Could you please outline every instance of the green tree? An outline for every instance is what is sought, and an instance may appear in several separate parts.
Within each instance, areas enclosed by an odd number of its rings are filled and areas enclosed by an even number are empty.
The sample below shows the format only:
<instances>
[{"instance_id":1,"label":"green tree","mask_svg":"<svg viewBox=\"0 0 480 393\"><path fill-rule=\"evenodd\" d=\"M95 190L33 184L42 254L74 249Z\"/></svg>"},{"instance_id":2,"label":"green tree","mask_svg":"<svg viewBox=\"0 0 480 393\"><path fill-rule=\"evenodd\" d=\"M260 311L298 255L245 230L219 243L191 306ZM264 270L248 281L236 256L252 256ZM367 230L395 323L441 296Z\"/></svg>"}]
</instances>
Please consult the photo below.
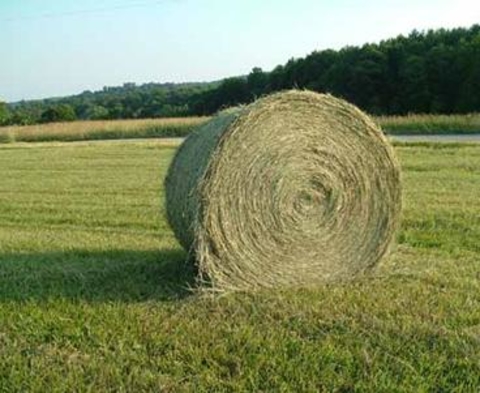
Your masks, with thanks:
<instances>
[{"instance_id":1,"label":"green tree","mask_svg":"<svg viewBox=\"0 0 480 393\"><path fill-rule=\"evenodd\" d=\"M429 90L425 60L422 56L413 55L408 57L403 67L401 74L401 79L404 93L403 96L403 108L406 113L428 113L430 110L431 98Z\"/></svg>"},{"instance_id":2,"label":"green tree","mask_svg":"<svg viewBox=\"0 0 480 393\"><path fill-rule=\"evenodd\" d=\"M4 125L7 124L10 117L9 109L8 108L7 104L1 101L0 102L0 125Z\"/></svg>"},{"instance_id":3,"label":"green tree","mask_svg":"<svg viewBox=\"0 0 480 393\"><path fill-rule=\"evenodd\" d=\"M462 62L461 67L462 71L461 73L463 77L456 109L457 111L466 112L480 112L480 30L478 34L469 44L463 46Z\"/></svg>"},{"instance_id":4,"label":"green tree","mask_svg":"<svg viewBox=\"0 0 480 393\"><path fill-rule=\"evenodd\" d=\"M63 122L76 120L76 115L74 110L72 106L68 104L59 104L46 109L41 115L41 122L45 123L56 122Z\"/></svg>"},{"instance_id":5,"label":"green tree","mask_svg":"<svg viewBox=\"0 0 480 393\"><path fill-rule=\"evenodd\" d=\"M250 98L247 84L245 78L237 77L232 77L224 80L218 88L221 99L222 106L233 106L238 104L247 102Z\"/></svg>"},{"instance_id":6,"label":"green tree","mask_svg":"<svg viewBox=\"0 0 480 393\"><path fill-rule=\"evenodd\" d=\"M86 118L93 120L98 120L107 119L109 114L108 110L104 107L100 105L91 105L86 112Z\"/></svg>"},{"instance_id":7,"label":"green tree","mask_svg":"<svg viewBox=\"0 0 480 393\"><path fill-rule=\"evenodd\" d=\"M250 73L247 78L247 84L250 95L254 98L261 96L265 91L267 87L268 81L268 74L264 72L261 68L255 66Z\"/></svg>"}]
</instances>

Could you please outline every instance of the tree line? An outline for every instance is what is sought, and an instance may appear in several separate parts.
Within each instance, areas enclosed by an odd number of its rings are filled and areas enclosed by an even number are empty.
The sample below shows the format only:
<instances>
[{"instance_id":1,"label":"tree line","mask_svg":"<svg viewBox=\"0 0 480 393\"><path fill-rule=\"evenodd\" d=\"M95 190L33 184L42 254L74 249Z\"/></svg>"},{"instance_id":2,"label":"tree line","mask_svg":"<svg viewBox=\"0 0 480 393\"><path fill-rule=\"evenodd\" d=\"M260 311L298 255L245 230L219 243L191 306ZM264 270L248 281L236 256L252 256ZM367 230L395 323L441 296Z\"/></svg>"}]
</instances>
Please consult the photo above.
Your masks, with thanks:
<instances>
[{"instance_id":1,"label":"tree line","mask_svg":"<svg viewBox=\"0 0 480 393\"><path fill-rule=\"evenodd\" d=\"M193 96L199 95L204 91L215 88L219 82L211 83L190 83L180 84L168 83L164 84L150 83L138 86L133 83L127 83L119 87L105 87L101 90L96 92L86 91L80 94L67 97L38 100L24 101L8 104L0 103L0 125L18 124L23 125L63 121L84 120L133 119L138 118L181 117L191 115L190 103Z\"/></svg>"},{"instance_id":2,"label":"tree line","mask_svg":"<svg viewBox=\"0 0 480 393\"><path fill-rule=\"evenodd\" d=\"M349 46L339 50L328 50L316 51L303 58L292 59L268 72L256 67L246 76L232 77L219 82L180 84L147 84L139 86L128 82L121 87L107 87L97 92L86 92L72 97L21 102L10 104L0 104L0 124L24 124L81 119L115 119L201 115L210 115L225 107L251 102L257 97L284 89L297 88L329 93L346 99L372 114L441 113L446 114L480 112L480 24L467 28L429 30L424 32L414 31L407 36L400 36L373 44L366 44L360 47Z\"/></svg>"}]
</instances>

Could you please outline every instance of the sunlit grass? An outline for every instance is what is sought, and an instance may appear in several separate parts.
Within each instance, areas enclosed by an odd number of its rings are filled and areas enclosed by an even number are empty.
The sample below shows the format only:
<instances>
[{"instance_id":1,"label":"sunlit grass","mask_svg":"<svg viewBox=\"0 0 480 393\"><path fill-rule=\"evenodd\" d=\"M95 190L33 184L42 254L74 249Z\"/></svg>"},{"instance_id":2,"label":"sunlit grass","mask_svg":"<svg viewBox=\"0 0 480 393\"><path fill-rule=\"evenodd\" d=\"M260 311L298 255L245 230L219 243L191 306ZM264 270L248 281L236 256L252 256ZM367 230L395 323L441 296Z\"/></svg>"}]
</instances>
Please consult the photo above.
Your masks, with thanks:
<instances>
[{"instance_id":1,"label":"sunlit grass","mask_svg":"<svg viewBox=\"0 0 480 393\"><path fill-rule=\"evenodd\" d=\"M418 392L422 391L477 392L480 386L480 203L480 145L403 145L396 148L403 167L404 195L403 223L394 252L371 276L349 283L307 289L228 295L219 298L201 297L187 290L194 285L195 272L165 221L163 178L176 148L157 141L135 142L13 144L0 146L0 392L90 391L245 392L296 391Z\"/></svg>"}]
</instances>

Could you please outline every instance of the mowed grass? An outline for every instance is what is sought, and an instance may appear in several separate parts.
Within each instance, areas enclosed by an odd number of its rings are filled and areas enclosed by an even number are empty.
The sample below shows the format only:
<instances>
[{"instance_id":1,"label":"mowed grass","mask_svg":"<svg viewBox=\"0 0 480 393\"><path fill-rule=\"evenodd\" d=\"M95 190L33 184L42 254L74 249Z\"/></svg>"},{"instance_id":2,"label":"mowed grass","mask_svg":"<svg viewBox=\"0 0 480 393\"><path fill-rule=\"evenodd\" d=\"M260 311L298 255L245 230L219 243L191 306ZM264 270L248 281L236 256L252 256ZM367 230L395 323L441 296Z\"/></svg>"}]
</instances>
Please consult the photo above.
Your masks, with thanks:
<instances>
[{"instance_id":1,"label":"mowed grass","mask_svg":"<svg viewBox=\"0 0 480 393\"><path fill-rule=\"evenodd\" d=\"M162 180L176 148L158 142L4 145L0 151L0 392L140 392L144 391L187 392L476 392L480 391L480 145L403 145L396 148L402 163L405 188L403 224L393 254L372 275L352 282L307 289L230 294L218 297L201 296L188 290L194 283L194 269L185 262L186 254L180 249L165 221Z\"/></svg>"},{"instance_id":2,"label":"mowed grass","mask_svg":"<svg viewBox=\"0 0 480 393\"><path fill-rule=\"evenodd\" d=\"M57 123L26 126L18 126L0 127L0 144L4 143L21 142L78 141L118 139L185 137L197 126L203 124L211 118L207 117L186 117L184 118L171 118L104 121L78 121L66 123ZM480 133L480 114L470 114L468 115L420 115L398 116L386 116L374 117L375 121L383 128L386 133L391 135L406 134L413 135L420 134L471 134Z\"/></svg>"}]
</instances>

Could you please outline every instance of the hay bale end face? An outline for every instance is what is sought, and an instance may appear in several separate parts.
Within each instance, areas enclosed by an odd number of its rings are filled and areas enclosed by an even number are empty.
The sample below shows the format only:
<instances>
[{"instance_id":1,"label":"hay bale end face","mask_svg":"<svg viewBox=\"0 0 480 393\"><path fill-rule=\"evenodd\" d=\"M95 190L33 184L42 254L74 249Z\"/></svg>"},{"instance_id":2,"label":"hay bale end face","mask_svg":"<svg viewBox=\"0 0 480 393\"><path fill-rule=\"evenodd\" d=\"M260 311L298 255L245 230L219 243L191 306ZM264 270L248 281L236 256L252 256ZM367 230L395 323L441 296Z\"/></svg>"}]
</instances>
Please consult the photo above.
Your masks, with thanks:
<instances>
[{"instance_id":1,"label":"hay bale end face","mask_svg":"<svg viewBox=\"0 0 480 393\"><path fill-rule=\"evenodd\" d=\"M331 96L302 91L288 91L262 98L248 106L225 111L190 135L180 147L171 165L166 180L166 197L168 218L176 236L184 248L195 255L202 279L207 277L214 290L249 290L259 288L310 286L325 282L352 278L374 267L387 252L399 220L401 204L400 170L391 147L379 128L363 113L351 104Z\"/></svg>"}]
</instances>

